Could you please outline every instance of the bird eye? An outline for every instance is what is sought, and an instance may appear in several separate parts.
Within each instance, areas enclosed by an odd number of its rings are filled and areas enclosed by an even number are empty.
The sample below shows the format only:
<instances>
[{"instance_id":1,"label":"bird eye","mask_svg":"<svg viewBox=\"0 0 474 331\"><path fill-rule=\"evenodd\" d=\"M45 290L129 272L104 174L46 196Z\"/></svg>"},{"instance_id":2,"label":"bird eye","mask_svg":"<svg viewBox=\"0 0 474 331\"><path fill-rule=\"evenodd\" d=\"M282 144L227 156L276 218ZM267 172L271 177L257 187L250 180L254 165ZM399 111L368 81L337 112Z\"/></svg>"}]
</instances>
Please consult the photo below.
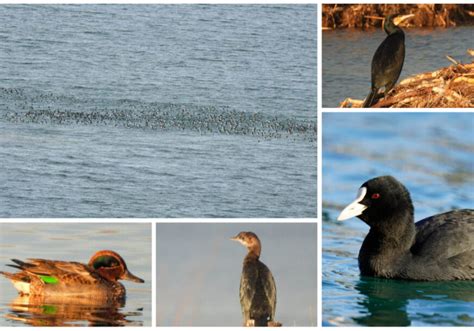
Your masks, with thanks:
<instances>
[{"instance_id":1,"label":"bird eye","mask_svg":"<svg viewBox=\"0 0 474 331\"><path fill-rule=\"evenodd\" d=\"M371 198L373 199L377 199L380 198L380 194L379 193L376 193L372 194Z\"/></svg>"}]
</instances>

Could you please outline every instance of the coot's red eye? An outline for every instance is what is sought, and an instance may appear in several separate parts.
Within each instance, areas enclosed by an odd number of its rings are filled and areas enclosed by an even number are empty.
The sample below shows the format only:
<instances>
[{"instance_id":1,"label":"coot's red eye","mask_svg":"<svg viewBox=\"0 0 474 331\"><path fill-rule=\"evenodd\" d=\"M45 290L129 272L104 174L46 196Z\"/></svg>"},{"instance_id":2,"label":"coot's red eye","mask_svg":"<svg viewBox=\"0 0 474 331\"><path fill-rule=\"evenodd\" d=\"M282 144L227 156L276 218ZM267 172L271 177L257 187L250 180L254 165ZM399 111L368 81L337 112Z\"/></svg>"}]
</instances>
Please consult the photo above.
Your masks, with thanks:
<instances>
[{"instance_id":1,"label":"coot's red eye","mask_svg":"<svg viewBox=\"0 0 474 331\"><path fill-rule=\"evenodd\" d=\"M379 193L375 193L373 194L372 195L372 199L376 199L380 198L380 194Z\"/></svg>"}]
</instances>

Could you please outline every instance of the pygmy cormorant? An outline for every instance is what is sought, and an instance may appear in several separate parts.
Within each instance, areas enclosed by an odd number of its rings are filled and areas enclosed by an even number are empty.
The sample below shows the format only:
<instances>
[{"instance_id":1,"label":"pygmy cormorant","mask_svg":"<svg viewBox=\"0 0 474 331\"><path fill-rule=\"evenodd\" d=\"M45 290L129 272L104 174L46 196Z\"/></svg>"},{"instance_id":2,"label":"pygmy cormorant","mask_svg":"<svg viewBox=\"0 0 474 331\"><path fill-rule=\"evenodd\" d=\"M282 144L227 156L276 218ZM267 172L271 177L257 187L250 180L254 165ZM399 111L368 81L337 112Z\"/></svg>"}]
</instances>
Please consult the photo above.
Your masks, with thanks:
<instances>
[{"instance_id":1,"label":"pygmy cormorant","mask_svg":"<svg viewBox=\"0 0 474 331\"><path fill-rule=\"evenodd\" d=\"M249 249L245 258L244 258L240 284L240 300L244 322L244 326L279 326L282 325L274 320L276 305L276 288L274 279L271 272L266 265L259 260L261 249L261 243L257 235L252 232L241 232L231 239L237 241Z\"/></svg>"},{"instance_id":2,"label":"pygmy cormorant","mask_svg":"<svg viewBox=\"0 0 474 331\"><path fill-rule=\"evenodd\" d=\"M344 220L356 216L362 220L370 226L370 230L363 243L358 256L359 266L362 275L386 278L425 281L474 280L474 209L455 210L432 216L414 223L414 210L409 192L398 180L390 176L383 176L374 178L364 183L360 188L357 198L343 210L337 220Z\"/></svg>"},{"instance_id":3,"label":"pygmy cormorant","mask_svg":"<svg viewBox=\"0 0 474 331\"><path fill-rule=\"evenodd\" d=\"M405 55L405 46L404 42L405 38L404 33L401 28L395 25L391 14L385 18L384 29L388 36L385 39L378 47L372 59L371 72L371 91L365 100L363 108L371 107L380 97L379 94L379 90L384 87L384 96L386 96L396 83L400 75L403 66Z\"/></svg>"}]
</instances>

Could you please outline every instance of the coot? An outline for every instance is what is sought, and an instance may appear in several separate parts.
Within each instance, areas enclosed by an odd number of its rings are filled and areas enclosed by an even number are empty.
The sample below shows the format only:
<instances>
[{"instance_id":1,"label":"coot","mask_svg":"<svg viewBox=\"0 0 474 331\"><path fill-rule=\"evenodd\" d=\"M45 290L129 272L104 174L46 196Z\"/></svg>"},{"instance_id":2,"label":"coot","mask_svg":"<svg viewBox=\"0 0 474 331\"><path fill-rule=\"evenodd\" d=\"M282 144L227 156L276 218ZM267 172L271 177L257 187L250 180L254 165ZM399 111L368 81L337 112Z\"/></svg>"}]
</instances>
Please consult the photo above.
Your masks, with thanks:
<instances>
[{"instance_id":1,"label":"coot","mask_svg":"<svg viewBox=\"0 0 474 331\"><path fill-rule=\"evenodd\" d=\"M362 220L370 226L370 230L363 243L358 256L359 266L362 275L388 278L427 281L466 280L474 280L474 209L455 210L432 216L414 223L414 209L408 190L397 180L391 176L380 176L372 179L364 183L360 188L356 199L344 209L338 217L340 221L356 216Z\"/></svg>"}]
</instances>

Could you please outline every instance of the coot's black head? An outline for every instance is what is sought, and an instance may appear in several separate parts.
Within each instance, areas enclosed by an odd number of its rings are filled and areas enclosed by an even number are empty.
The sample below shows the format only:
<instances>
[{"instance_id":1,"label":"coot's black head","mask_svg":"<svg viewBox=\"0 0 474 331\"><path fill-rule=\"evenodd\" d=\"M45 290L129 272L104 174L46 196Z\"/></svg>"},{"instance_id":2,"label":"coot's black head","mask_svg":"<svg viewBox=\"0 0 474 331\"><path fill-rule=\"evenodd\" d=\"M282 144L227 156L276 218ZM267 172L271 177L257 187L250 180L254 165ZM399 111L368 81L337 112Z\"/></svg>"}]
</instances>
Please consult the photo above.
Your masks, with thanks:
<instances>
[{"instance_id":1,"label":"coot's black head","mask_svg":"<svg viewBox=\"0 0 474 331\"><path fill-rule=\"evenodd\" d=\"M398 180L391 176L382 176L371 179L363 184L360 188L356 199L345 208L338 217L338 220L342 221L356 216L372 227L376 227L383 225L384 221L390 221L398 215L403 214L413 215L413 207L409 192Z\"/></svg>"}]
</instances>

